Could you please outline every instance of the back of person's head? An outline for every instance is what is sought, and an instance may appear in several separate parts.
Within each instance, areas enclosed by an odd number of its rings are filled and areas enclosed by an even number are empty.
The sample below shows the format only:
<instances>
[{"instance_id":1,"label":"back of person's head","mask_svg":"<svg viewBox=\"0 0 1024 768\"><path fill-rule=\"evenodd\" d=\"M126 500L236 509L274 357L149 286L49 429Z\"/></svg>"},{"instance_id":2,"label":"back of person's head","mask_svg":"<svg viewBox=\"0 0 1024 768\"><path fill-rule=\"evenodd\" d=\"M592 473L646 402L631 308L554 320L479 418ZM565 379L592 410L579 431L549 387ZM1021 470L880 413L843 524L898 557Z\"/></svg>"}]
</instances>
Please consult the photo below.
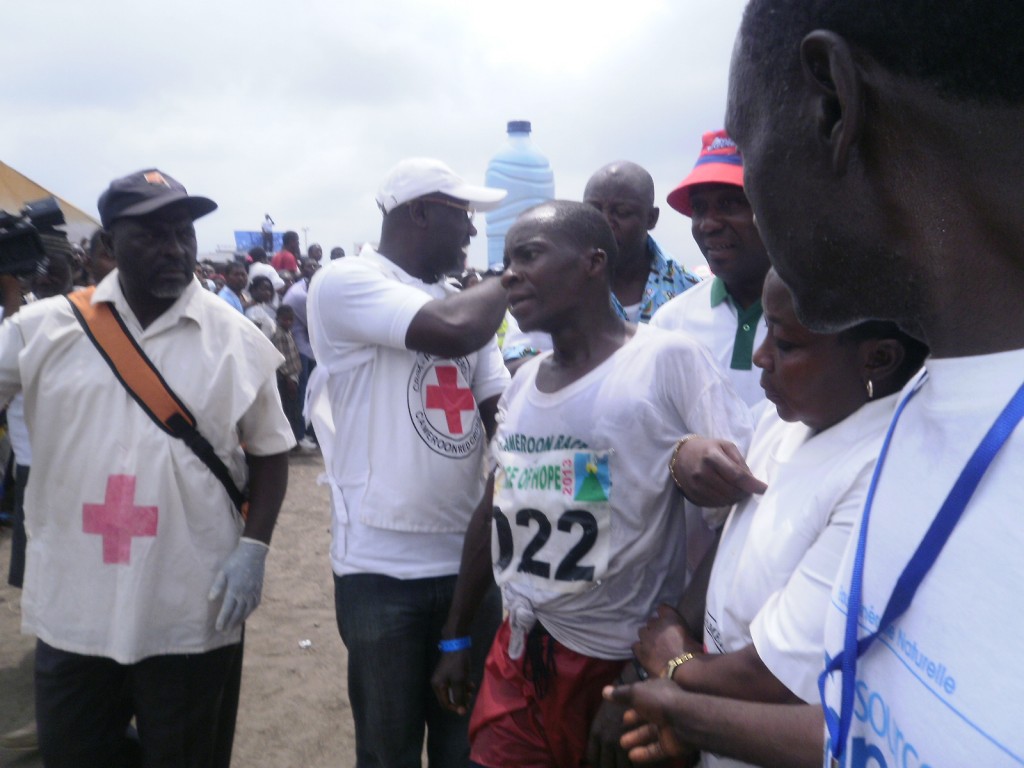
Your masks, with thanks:
<instances>
[{"instance_id":1,"label":"back of person's head","mask_svg":"<svg viewBox=\"0 0 1024 768\"><path fill-rule=\"evenodd\" d=\"M282 237L282 243L285 245L293 245L297 247L299 243L299 237L297 232L293 231L286 231Z\"/></svg>"},{"instance_id":2,"label":"back of person's head","mask_svg":"<svg viewBox=\"0 0 1024 768\"><path fill-rule=\"evenodd\" d=\"M44 254L37 263L35 272L31 276L30 281L33 293L40 299L69 293L73 286L73 249L64 232L54 231L40 233L40 238L43 244Z\"/></svg>"},{"instance_id":3,"label":"back of person's head","mask_svg":"<svg viewBox=\"0 0 1024 768\"><path fill-rule=\"evenodd\" d=\"M89 272L96 283L100 281L116 267L115 259L108 249L103 238L104 231L101 227L94 231L89 239L86 257L86 264Z\"/></svg>"},{"instance_id":4,"label":"back of person's head","mask_svg":"<svg viewBox=\"0 0 1024 768\"><path fill-rule=\"evenodd\" d=\"M926 3L919 0L751 0L744 15L741 52L764 71L776 73L767 84L781 94L794 77L801 75L800 43L809 32L820 29L834 32L875 59L893 73L920 82L948 100L980 103L984 105L1024 105L1024 5L1016 0L932 0Z\"/></svg>"},{"instance_id":5,"label":"back of person's head","mask_svg":"<svg viewBox=\"0 0 1024 768\"><path fill-rule=\"evenodd\" d=\"M346 254L344 248L337 246L332 248L330 252L330 259L335 260L340 258L344 258Z\"/></svg>"},{"instance_id":6,"label":"back of person's head","mask_svg":"<svg viewBox=\"0 0 1024 768\"><path fill-rule=\"evenodd\" d=\"M103 244L102 237L104 230L101 228L97 228L92 234L88 240L87 255L90 259L95 257L95 255L100 248L106 251L105 247Z\"/></svg>"},{"instance_id":7,"label":"back of person's head","mask_svg":"<svg viewBox=\"0 0 1024 768\"><path fill-rule=\"evenodd\" d=\"M264 248L256 246L252 248L247 252L253 263L260 263L265 262L269 259Z\"/></svg>"}]
</instances>

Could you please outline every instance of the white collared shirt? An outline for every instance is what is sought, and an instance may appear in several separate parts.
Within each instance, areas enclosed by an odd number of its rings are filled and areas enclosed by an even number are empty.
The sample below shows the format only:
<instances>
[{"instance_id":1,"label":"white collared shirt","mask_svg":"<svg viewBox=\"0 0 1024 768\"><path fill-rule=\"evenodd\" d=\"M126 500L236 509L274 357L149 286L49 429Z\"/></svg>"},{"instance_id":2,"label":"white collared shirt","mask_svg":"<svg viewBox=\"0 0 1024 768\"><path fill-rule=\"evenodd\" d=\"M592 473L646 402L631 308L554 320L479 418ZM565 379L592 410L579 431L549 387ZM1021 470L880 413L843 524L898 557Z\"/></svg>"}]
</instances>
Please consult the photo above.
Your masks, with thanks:
<instances>
[{"instance_id":1,"label":"white collared shirt","mask_svg":"<svg viewBox=\"0 0 1024 768\"><path fill-rule=\"evenodd\" d=\"M28 555L22 607L24 632L64 650L131 663L152 655L201 652L238 641L239 631L217 633L213 625L220 604L206 601L213 579L237 543L243 525L223 487L189 447L159 429L129 395L82 329L65 297L54 297L26 307L0 327L0 395L24 392L25 415L35 454L25 500ZM193 280L171 307L143 329L125 300L115 270L98 285L92 302L111 301L129 332L193 416L241 488L246 484L246 464L241 442L252 455L270 455L289 450L295 440L280 405L275 376L281 356L251 322Z\"/></svg>"}]
</instances>

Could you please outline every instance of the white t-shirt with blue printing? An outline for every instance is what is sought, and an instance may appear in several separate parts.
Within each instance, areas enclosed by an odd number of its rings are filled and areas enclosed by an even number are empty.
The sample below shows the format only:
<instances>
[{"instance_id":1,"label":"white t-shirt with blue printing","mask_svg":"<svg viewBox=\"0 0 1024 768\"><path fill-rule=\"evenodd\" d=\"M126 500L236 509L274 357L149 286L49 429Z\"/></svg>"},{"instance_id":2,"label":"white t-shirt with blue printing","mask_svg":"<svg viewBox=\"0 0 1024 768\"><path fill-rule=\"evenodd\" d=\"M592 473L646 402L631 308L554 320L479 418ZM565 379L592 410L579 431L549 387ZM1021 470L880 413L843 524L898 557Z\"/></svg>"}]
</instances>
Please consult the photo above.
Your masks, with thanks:
<instances>
[{"instance_id":1,"label":"white t-shirt with blue printing","mask_svg":"<svg viewBox=\"0 0 1024 768\"><path fill-rule=\"evenodd\" d=\"M852 724L843 762L846 768L886 768L926 766L1003 766L1024 764L1024 658L1019 641L1022 625L1020 587L1024 574L1024 427L1018 427L989 468L967 508L906 613L885 630L858 663ZM929 360L929 378L902 414L886 459L871 514L864 567L860 634L875 630L897 580L974 449L1024 379L1024 349L969 358ZM856 533L847 549L826 622L826 653L833 657L841 650L851 569L856 546ZM832 675L825 694L829 707L839 710L840 674Z\"/></svg>"}]
</instances>

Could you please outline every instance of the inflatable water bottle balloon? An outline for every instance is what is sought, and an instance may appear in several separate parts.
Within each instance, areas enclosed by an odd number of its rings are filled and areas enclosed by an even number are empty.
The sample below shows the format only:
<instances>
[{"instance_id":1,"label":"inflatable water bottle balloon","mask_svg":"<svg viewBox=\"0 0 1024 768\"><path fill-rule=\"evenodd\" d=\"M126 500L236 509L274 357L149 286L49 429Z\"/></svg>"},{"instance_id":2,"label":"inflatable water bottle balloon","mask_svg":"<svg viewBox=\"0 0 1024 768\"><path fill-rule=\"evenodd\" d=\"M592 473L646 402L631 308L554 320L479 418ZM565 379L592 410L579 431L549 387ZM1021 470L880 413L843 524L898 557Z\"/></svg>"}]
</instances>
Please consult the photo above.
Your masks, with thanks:
<instances>
[{"instance_id":1,"label":"inflatable water bottle balloon","mask_svg":"<svg viewBox=\"0 0 1024 768\"><path fill-rule=\"evenodd\" d=\"M485 176L486 186L505 189L509 192L500 207L486 214L486 229L488 248L488 265L492 268L499 268L503 261L505 235L519 213L532 206L554 198L554 176L548 160L536 147L531 140L531 122L519 120L507 122L508 139L490 161Z\"/></svg>"}]
</instances>

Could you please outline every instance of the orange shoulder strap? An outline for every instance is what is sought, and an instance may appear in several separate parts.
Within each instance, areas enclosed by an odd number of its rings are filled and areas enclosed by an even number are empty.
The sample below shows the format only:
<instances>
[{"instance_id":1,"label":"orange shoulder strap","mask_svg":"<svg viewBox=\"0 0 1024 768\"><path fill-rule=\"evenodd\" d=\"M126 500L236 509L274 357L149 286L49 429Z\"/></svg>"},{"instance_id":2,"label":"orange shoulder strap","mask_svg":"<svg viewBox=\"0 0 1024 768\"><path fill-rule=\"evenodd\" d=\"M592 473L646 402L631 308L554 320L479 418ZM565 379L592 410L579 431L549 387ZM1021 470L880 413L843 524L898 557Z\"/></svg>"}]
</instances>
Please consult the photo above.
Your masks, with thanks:
<instances>
[{"instance_id":1,"label":"orange shoulder strap","mask_svg":"<svg viewBox=\"0 0 1024 768\"><path fill-rule=\"evenodd\" d=\"M158 425L169 433L174 434L173 419L175 414L195 429L196 420L171 390L124 326L122 320L109 303L101 302L95 304L91 301L95 288L90 287L67 295L76 315L90 339L129 393Z\"/></svg>"},{"instance_id":2,"label":"orange shoulder strap","mask_svg":"<svg viewBox=\"0 0 1024 768\"><path fill-rule=\"evenodd\" d=\"M108 302L93 303L94 286L66 295L71 307L86 334L129 394L158 427L170 435L185 442L224 486L232 501L244 516L247 510L244 494L237 488L228 469L209 442L198 430L195 418L171 389L127 329L117 310Z\"/></svg>"}]
</instances>

